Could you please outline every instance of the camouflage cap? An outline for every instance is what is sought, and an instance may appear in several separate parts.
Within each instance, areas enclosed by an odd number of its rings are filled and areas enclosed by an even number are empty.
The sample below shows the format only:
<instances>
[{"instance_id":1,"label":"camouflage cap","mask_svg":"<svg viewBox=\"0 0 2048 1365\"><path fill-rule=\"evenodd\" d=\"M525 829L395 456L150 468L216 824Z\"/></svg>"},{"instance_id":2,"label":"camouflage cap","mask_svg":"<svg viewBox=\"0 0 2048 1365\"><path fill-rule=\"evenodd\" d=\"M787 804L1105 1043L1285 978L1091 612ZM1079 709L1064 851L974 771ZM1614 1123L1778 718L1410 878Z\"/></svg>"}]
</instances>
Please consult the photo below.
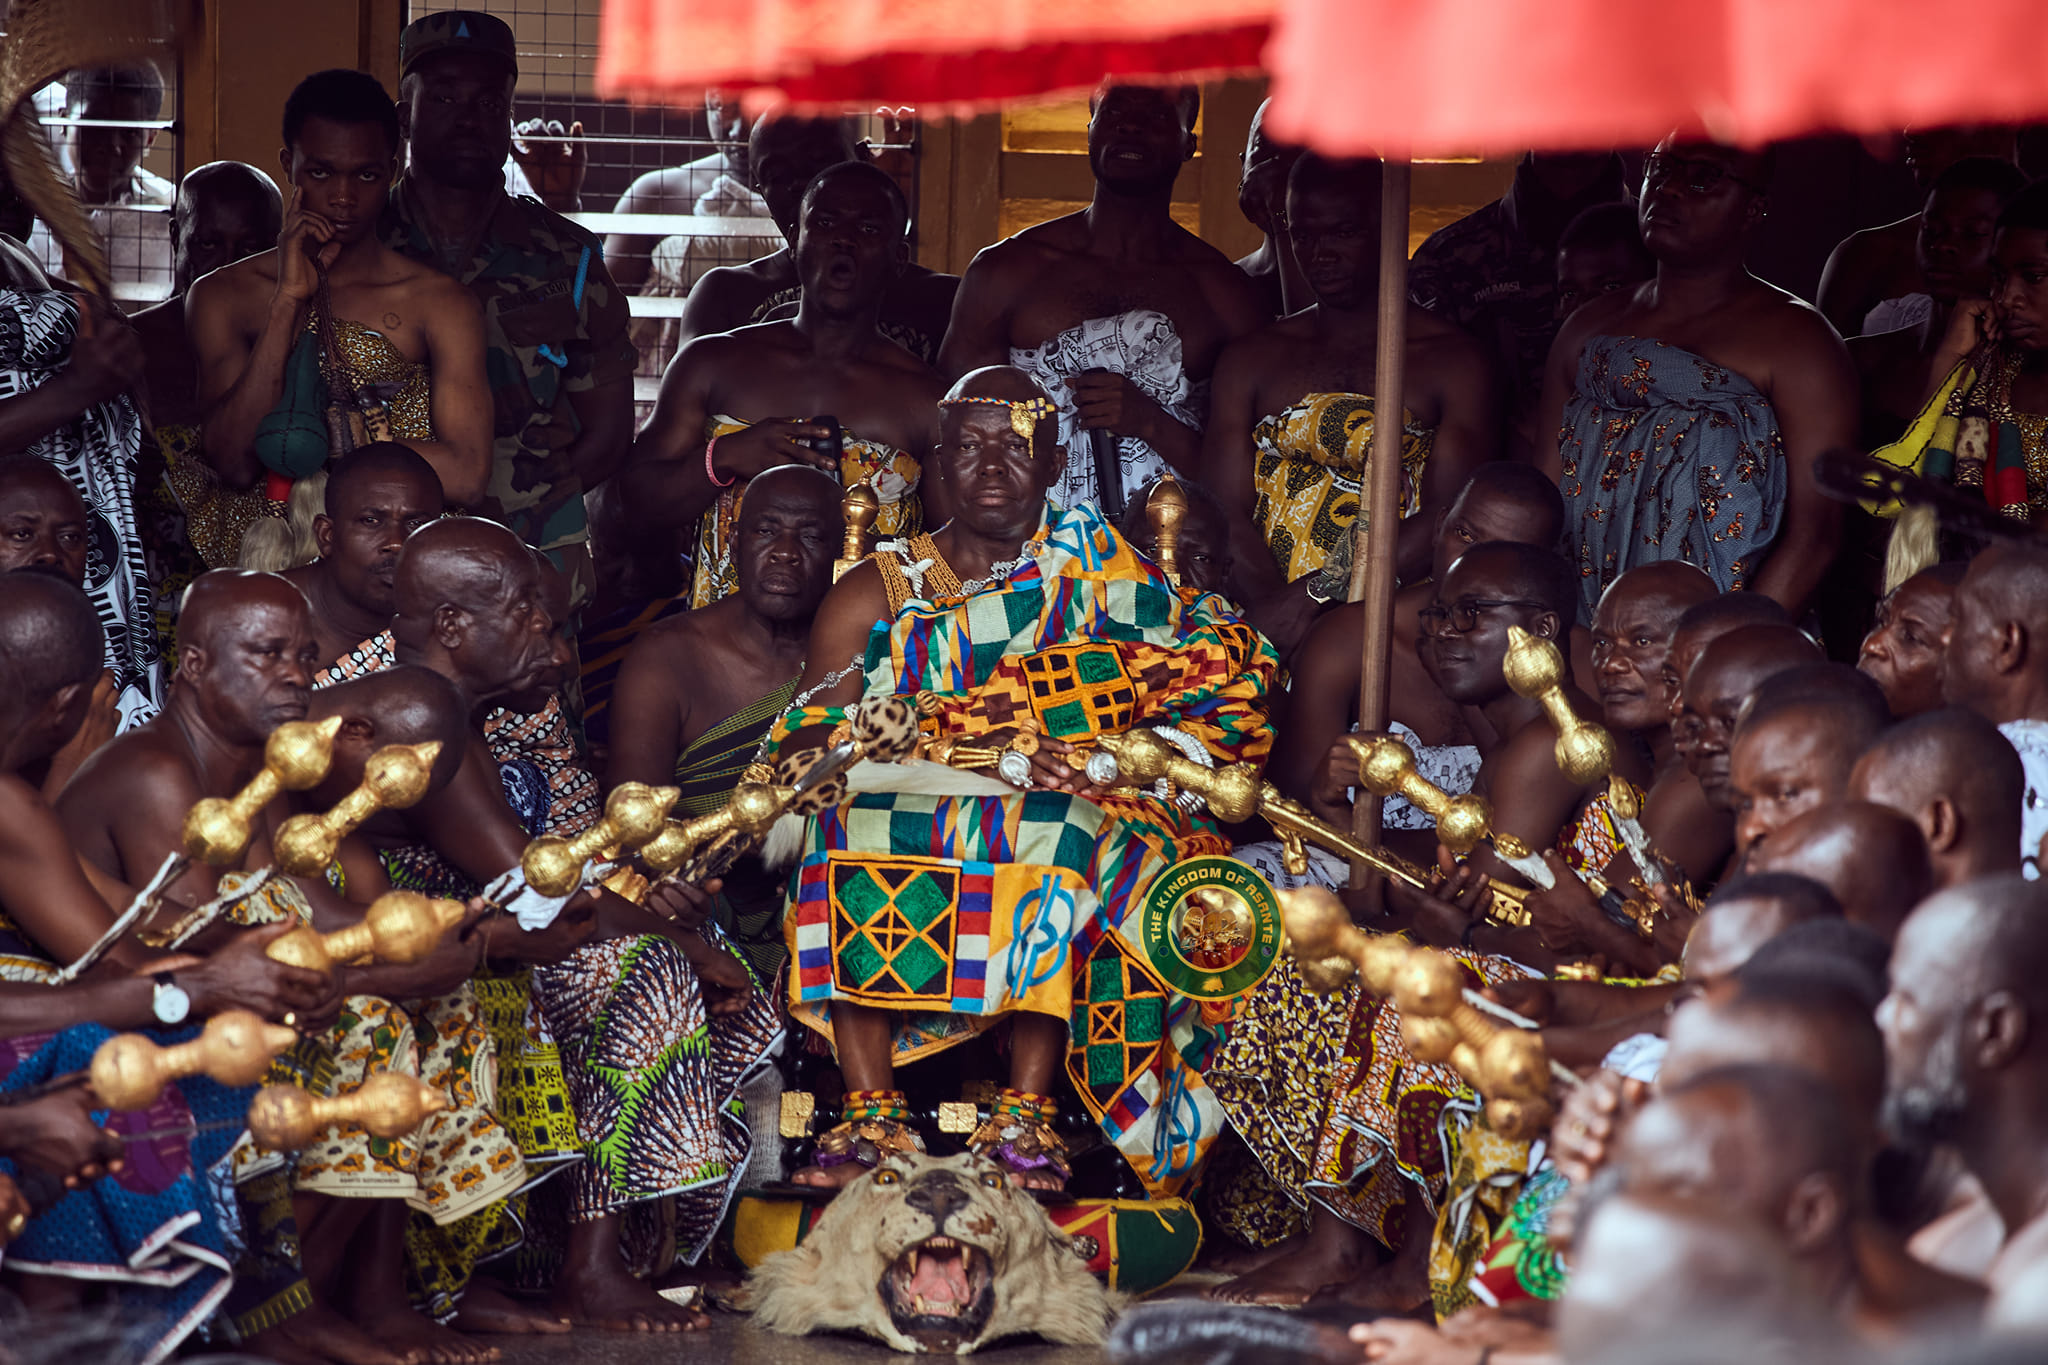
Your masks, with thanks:
<instances>
[{"instance_id":1,"label":"camouflage cap","mask_svg":"<svg viewBox=\"0 0 2048 1365\"><path fill-rule=\"evenodd\" d=\"M517 76L517 62L514 38L511 28L497 17L477 11L456 9L430 14L407 25L399 37L400 79L410 74L423 59L449 52L472 52L501 61L510 73Z\"/></svg>"}]
</instances>

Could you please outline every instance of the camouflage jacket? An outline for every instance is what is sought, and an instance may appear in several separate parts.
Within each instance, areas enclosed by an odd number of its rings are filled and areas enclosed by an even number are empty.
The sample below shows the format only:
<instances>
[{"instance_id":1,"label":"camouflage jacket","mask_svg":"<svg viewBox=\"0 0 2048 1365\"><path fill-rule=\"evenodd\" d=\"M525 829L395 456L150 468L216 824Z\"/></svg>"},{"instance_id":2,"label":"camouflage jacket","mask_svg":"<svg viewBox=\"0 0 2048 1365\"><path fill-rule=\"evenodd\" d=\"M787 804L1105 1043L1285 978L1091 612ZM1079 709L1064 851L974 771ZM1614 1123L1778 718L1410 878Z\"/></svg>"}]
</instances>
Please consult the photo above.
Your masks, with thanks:
<instances>
[{"instance_id":1,"label":"camouflage jacket","mask_svg":"<svg viewBox=\"0 0 2048 1365\"><path fill-rule=\"evenodd\" d=\"M637 356L628 334L628 304L603 264L600 239L528 196L504 196L476 238L442 251L417 218L403 177L394 187L382 226L383 241L397 251L446 272L471 289L485 310L486 370L495 406L493 463L487 495L473 510L507 525L530 544L566 559L561 550L588 542L583 488L567 452L581 430L569 396L632 377Z\"/></svg>"}]
</instances>

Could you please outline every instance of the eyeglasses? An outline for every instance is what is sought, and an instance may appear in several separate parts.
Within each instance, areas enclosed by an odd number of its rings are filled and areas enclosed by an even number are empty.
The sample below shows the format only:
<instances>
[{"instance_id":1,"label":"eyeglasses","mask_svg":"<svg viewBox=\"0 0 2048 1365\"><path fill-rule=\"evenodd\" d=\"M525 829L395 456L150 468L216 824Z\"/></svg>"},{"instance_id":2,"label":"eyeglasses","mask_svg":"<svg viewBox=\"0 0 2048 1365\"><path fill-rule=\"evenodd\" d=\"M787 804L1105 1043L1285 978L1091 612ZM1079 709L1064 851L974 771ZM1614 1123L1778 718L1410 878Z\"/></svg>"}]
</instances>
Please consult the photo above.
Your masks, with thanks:
<instances>
[{"instance_id":1,"label":"eyeglasses","mask_svg":"<svg viewBox=\"0 0 2048 1365\"><path fill-rule=\"evenodd\" d=\"M1476 629L1481 612L1506 607L1543 608L1544 604L1522 599L1482 599L1469 597L1460 599L1448 606L1433 604L1419 610L1418 619L1425 633L1438 633L1447 622L1457 633L1464 634Z\"/></svg>"},{"instance_id":2,"label":"eyeglasses","mask_svg":"<svg viewBox=\"0 0 2048 1365\"><path fill-rule=\"evenodd\" d=\"M1760 194L1765 192L1764 187L1738 175L1724 164L1713 160L1679 157L1664 153L1653 153L1646 158L1644 169L1644 186L1673 181L1692 194L1702 196L1711 195L1721 188L1724 181L1730 181Z\"/></svg>"}]
</instances>

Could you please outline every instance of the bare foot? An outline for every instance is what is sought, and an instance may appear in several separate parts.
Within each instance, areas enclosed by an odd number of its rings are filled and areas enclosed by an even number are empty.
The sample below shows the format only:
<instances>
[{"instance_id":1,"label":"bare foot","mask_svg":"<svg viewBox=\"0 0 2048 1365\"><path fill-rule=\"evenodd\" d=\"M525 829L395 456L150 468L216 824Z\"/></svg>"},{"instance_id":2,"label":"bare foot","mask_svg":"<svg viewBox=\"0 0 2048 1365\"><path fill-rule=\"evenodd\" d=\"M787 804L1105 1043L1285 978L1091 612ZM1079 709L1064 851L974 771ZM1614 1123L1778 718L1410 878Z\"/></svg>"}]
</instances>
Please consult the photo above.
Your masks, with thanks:
<instances>
[{"instance_id":1,"label":"bare foot","mask_svg":"<svg viewBox=\"0 0 2048 1365\"><path fill-rule=\"evenodd\" d=\"M470 1334L560 1334L572 1330L570 1321L549 1309L522 1302L487 1281L474 1280L464 1294L457 1312L448 1325L457 1331Z\"/></svg>"},{"instance_id":2,"label":"bare foot","mask_svg":"<svg viewBox=\"0 0 2048 1365\"><path fill-rule=\"evenodd\" d=\"M1256 1249L1230 1244L1221 1247L1202 1261L1201 1269L1232 1276L1243 1276L1259 1270L1281 1257L1295 1253L1302 1248L1305 1238L1297 1233L1270 1247Z\"/></svg>"},{"instance_id":3,"label":"bare foot","mask_svg":"<svg viewBox=\"0 0 2048 1365\"><path fill-rule=\"evenodd\" d=\"M253 1335L247 1343L250 1354L281 1362L285 1365L328 1365L331 1361L344 1365L403 1365L402 1357L360 1329L349 1318L318 1302L266 1331Z\"/></svg>"},{"instance_id":4,"label":"bare foot","mask_svg":"<svg viewBox=\"0 0 2048 1365\"><path fill-rule=\"evenodd\" d=\"M680 1307L663 1298L652 1286L628 1274L623 1264L613 1258L607 1263L566 1264L554 1287L549 1306L576 1325L610 1331L646 1333L682 1333L709 1329L710 1317L697 1307Z\"/></svg>"},{"instance_id":5,"label":"bare foot","mask_svg":"<svg viewBox=\"0 0 2048 1365\"><path fill-rule=\"evenodd\" d=\"M1410 1264L1408 1257L1398 1257L1361 1274L1326 1285L1315 1293L1309 1303L1316 1307L1342 1307L1380 1315L1402 1314L1430 1301L1430 1287L1425 1267Z\"/></svg>"},{"instance_id":6,"label":"bare foot","mask_svg":"<svg viewBox=\"0 0 2048 1365\"><path fill-rule=\"evenodd\" d=\"M810 1166L792 1174L790 1183L835 1190L844 1188L868 1169L856 1161L848 1161L829 1167Z\"/></svg>"},{"instance_id":7,"label":"bare foot","mask_svg":"<svg viewBox=\"0 0 2048 1365\"><path fill-rule=\"evenodd\" d=\"M1349 1277L1346 1268L1302 1253L1272 1259L1263 1266L1208 1289L1203 1296L1216 1302L1269 1307L1301 1307L1330 1285Z\"/></svg>"},{"instance_id":8,"label":"bare foot","mask_svg":"<svg viewBox=\"0 0 2048 1365\"><path fill-rule=\"evenodd\" d=\"M406 1365L488 1365L503 1358L497 1347L473 1340L408 1308L387 1307L362 1319L362 1326L372 1335L395 1351Z\"/></svg>"}]
</instances>

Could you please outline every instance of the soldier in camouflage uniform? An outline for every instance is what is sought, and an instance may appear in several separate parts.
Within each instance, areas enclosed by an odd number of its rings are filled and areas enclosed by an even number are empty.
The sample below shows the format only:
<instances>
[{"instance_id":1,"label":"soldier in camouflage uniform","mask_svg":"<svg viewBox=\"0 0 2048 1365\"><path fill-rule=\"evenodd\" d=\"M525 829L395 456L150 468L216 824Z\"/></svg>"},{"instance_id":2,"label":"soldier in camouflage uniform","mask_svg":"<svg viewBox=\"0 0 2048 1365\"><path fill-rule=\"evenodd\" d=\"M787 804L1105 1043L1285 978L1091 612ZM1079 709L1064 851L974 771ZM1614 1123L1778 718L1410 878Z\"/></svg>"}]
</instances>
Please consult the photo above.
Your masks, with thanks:
<instances>
[{"instance_id":1,"label":"soldier in camouflage uniform","mask_svg":"<svg viewBox=\"0 0 2048 1365\"><path fill-rule=\"evenodd\" d=\"M387 245L453 276L472 290L486 312L486 366L495 406L493 459L487 495L474 511L501 522L548 555L569 576L576 606L588 600L595 586L583 494L613 474L631 445L634 350L628 334L629 307L604 266L600 239L529 197L505 194L501 173L511 141L510 101L517 70L512 32L501 20L472 10L430 14L405 28L400 41L400 118L411 153L409 169L392 190L382 232Z\"/></svg>"}]
</instances>

